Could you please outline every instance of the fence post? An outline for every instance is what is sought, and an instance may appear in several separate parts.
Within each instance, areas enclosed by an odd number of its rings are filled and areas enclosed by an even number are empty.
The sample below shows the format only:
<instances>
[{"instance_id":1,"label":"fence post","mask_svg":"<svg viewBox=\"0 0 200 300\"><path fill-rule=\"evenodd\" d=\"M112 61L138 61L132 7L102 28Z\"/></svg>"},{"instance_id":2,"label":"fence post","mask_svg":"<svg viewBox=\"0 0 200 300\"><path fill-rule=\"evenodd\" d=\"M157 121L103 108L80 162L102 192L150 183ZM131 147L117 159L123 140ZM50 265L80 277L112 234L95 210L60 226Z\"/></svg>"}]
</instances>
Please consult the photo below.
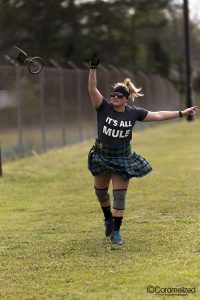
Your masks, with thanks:
<instances>
[{"instance_id":1,"label":"fence post","mask_svg":"<svg viewBox=\"0 0 200 300\"><path fill-rule=\"evenodd\" d=\"M63 68L58 62L51 58L50 61L54 67L58 70L59 74L59 79L60 97L60 107L61 125L61 131L62 141L62 145L65 146L67 142L66 141L66 132L65 121L64 104L64 70Z\"/></svg>"},{"instance_id":2,"label":"fence post","mask_svg":"<svg viewBox=\"0 0 200 300\"><path fill-rule=\"evenodd\" d=\"M101 64L98 66L98 69L103 71L105 75L105 91L106 97L109 97L110 95L110 86L109 88L110 84L110 81L109 70Z\"/></svg>"},{"instance_id":3,"label":"fence post","mask_svg":"<svg viewBox=\"0 0 200 300\"><path fill-rule=\"evenodd\" d=\"M79 138L80 142L84 141L83 140L83 130L82 126L83 124L82 119L83 121L82 114L82 105L81 88L81 69L76 66L72 61L68 60L68 64L76 71L77 75L77 99L78 107L77 116L78 120Z\"/></svg>"},{"instance_id":4,"label":"fence post","mask_svg":"<svg viewBox=\"0 0 200 300\"><path fill-rule=\"evenodd\" d=\"M40 108L41 124L41 129L42 145L42 149L45 153L46 149L46 140L45 125L45 121L44 104L44 74L43 76L44 71L40 73L40 79L39 77L40 81Z\"/></svg>"},{"instance_id":5,"label":"fence post","mask_svg":"<svg viewBox=\"0 0 200 300\"><path fill-rule=\"evenodd\" d=\"M0 145L0 177L3 177L2 164L2 160L1 147L1 142Z\"/></svg>"},{"instance_id":6,"label":"fence post","mask_svg":"<svg viewBox=\"0 0 200 300\"><path fill-rule=\"evenodd\" d=\"M192 75L191 62L190 35L190 27L189 29L190 24L189 13L188 4L188 0L184 0L183 3L183 7L184 25L184 29L185 45L185 49L186 69L186 78L187 98L186 103L187 107L195 106L194 105L193 89L192 84ZM194 121L194 115L188 115L187 118L188 121Z\"/></svg>"},{"instance_id":7,"label":"fence post","mask_svg":"<svg viewBox=\"0 0 200 300\"><path fill-rule=\"evenodd\" d=\"M21 94L20 83L20 79L21 75L20 68L19 66L16 66L16 96L17 114L17 124L18 128L19 146L19 150L21 155L25 154L24 153L23 142L23 132L22 121L21 104Z\"/></svg>"},{"instance_id":8,"label":"fence post","mask_svg":"<svg viewBox=\"0 0 200 300\"><path fill-rule=\"evenodd\" d=\"M62 145L65 146L66 144L66 134L65 121L64 104L64 72L63 68L59 68L59 77L60 81L59 79L60 85L60 102L61 116L62 132Z\"/></svg>"}]
</instances>

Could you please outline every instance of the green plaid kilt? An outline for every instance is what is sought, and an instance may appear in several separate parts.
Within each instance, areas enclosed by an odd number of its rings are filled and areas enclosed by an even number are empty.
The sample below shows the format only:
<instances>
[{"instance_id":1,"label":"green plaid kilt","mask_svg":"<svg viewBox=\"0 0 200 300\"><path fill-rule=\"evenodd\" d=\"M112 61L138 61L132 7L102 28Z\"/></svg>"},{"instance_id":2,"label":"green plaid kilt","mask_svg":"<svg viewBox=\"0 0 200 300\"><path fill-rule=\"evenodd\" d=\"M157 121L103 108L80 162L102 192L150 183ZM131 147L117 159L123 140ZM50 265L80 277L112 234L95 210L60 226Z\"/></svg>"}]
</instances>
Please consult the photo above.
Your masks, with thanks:
<instances>
[{"instance_id":1,"label":"green plaid kilt","mask_svg":"<svg viewBox=\"0 0 200 300\"><path fill-rule=\"evenodd\" d=\"M135 152L131 152L131 147L130 143L112 147L108 145L102 144L100 141L96 140L95 145L91 149L88 155L88 167L91 172L94 176L102 173L109 172L118 174L122 176L124 180L128 180L133 177L141 177L146 175L153 170L148 162L140 155Z\"/></svg>"}]
</instances>

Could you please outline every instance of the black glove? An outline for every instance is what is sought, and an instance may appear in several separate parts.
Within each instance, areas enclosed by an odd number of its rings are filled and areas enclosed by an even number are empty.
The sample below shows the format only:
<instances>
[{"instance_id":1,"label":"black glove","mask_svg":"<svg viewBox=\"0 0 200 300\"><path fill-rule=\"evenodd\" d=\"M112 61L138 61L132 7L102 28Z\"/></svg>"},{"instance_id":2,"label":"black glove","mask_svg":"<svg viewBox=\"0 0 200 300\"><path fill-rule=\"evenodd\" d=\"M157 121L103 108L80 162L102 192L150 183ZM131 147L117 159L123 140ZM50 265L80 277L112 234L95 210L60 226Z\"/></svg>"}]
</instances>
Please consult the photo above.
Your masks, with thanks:
<instances>
[{"instance_id":1,"label":"black glove","mask_svg":"<svg viewBox=\"0 0 200 300\"><path fill-rule=\"evenodd\" d=\"M96 52L92 54L90 61L90 69L96 69L100 62L100 59L97 52Z\"/></svg>"}]
</instances>

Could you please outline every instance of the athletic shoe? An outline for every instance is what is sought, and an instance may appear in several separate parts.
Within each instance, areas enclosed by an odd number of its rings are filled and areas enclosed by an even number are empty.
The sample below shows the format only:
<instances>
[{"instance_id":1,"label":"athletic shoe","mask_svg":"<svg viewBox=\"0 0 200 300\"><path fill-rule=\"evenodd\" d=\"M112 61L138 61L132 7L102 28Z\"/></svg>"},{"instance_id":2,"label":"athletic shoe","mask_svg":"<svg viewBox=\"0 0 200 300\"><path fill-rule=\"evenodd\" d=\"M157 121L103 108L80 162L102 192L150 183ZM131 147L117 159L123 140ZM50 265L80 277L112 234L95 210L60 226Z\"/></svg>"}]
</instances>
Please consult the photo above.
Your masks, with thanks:
<instances>
[{"instance_id":1,"label":"athletic shoe","mask_svg":"<svg viewBox=\"0 0 200 300\"><path fill-rule=\"evenodd\" d=\"M112 244L121 245L125 242L121 239L121 236L119 232L120 231L114 231L111 236L110 238L112 243Z\"/></svg>"},{"instance_id":2,"label":"athletic shoe","mask_svg":"<svg viewBox=\"0 0 200 300\"><path fill-rule=\"evenodd\" d=\"M112 234L113 228L113 218L111 217L110 219L106 220L104 220L105 234L106 237L108 237Z\"/></svg>"}]
</instances>

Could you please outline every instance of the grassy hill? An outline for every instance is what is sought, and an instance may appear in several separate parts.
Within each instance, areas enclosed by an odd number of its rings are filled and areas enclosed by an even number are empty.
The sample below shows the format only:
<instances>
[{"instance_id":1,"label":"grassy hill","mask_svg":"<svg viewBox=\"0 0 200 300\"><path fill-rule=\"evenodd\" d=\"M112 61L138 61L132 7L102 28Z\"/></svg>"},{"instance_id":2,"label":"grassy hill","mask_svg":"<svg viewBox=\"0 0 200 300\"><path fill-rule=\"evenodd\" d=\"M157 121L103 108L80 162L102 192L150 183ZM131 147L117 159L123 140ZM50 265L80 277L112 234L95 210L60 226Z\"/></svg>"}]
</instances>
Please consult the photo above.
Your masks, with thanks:
<instances>
[{"instance_id":1,"label":"grassy hill","mask_svg":"<svg viewBox=\"0 0 200 300\"><path fill-rule=\"evenodd\" d=\"M122 246L112 246L104 236L102 214L94 195L93 186L93 178L87 169L87 154L94 141L89 141L81 144L52 152L6 163L3 167L4 176L0 181L0 275L0 299L117 299L158 299L155 294L146 292L148 286L158 286L163 299L169 299L164 288L168 288L168 293L172 294L172 288L196 288L195 294L189 294L187 299L200 299L200 244L199 240L200 202L200 140L199 136L200 120L189 123L184 120L175 123L167 122L159 126L135 132L132 147L150 162L154 170L150 175L140 179L132 179L127 194L127 208L121 232L126 243ZM185 299L183 295L176 299Z\"/></svg>"}]
</instances>

